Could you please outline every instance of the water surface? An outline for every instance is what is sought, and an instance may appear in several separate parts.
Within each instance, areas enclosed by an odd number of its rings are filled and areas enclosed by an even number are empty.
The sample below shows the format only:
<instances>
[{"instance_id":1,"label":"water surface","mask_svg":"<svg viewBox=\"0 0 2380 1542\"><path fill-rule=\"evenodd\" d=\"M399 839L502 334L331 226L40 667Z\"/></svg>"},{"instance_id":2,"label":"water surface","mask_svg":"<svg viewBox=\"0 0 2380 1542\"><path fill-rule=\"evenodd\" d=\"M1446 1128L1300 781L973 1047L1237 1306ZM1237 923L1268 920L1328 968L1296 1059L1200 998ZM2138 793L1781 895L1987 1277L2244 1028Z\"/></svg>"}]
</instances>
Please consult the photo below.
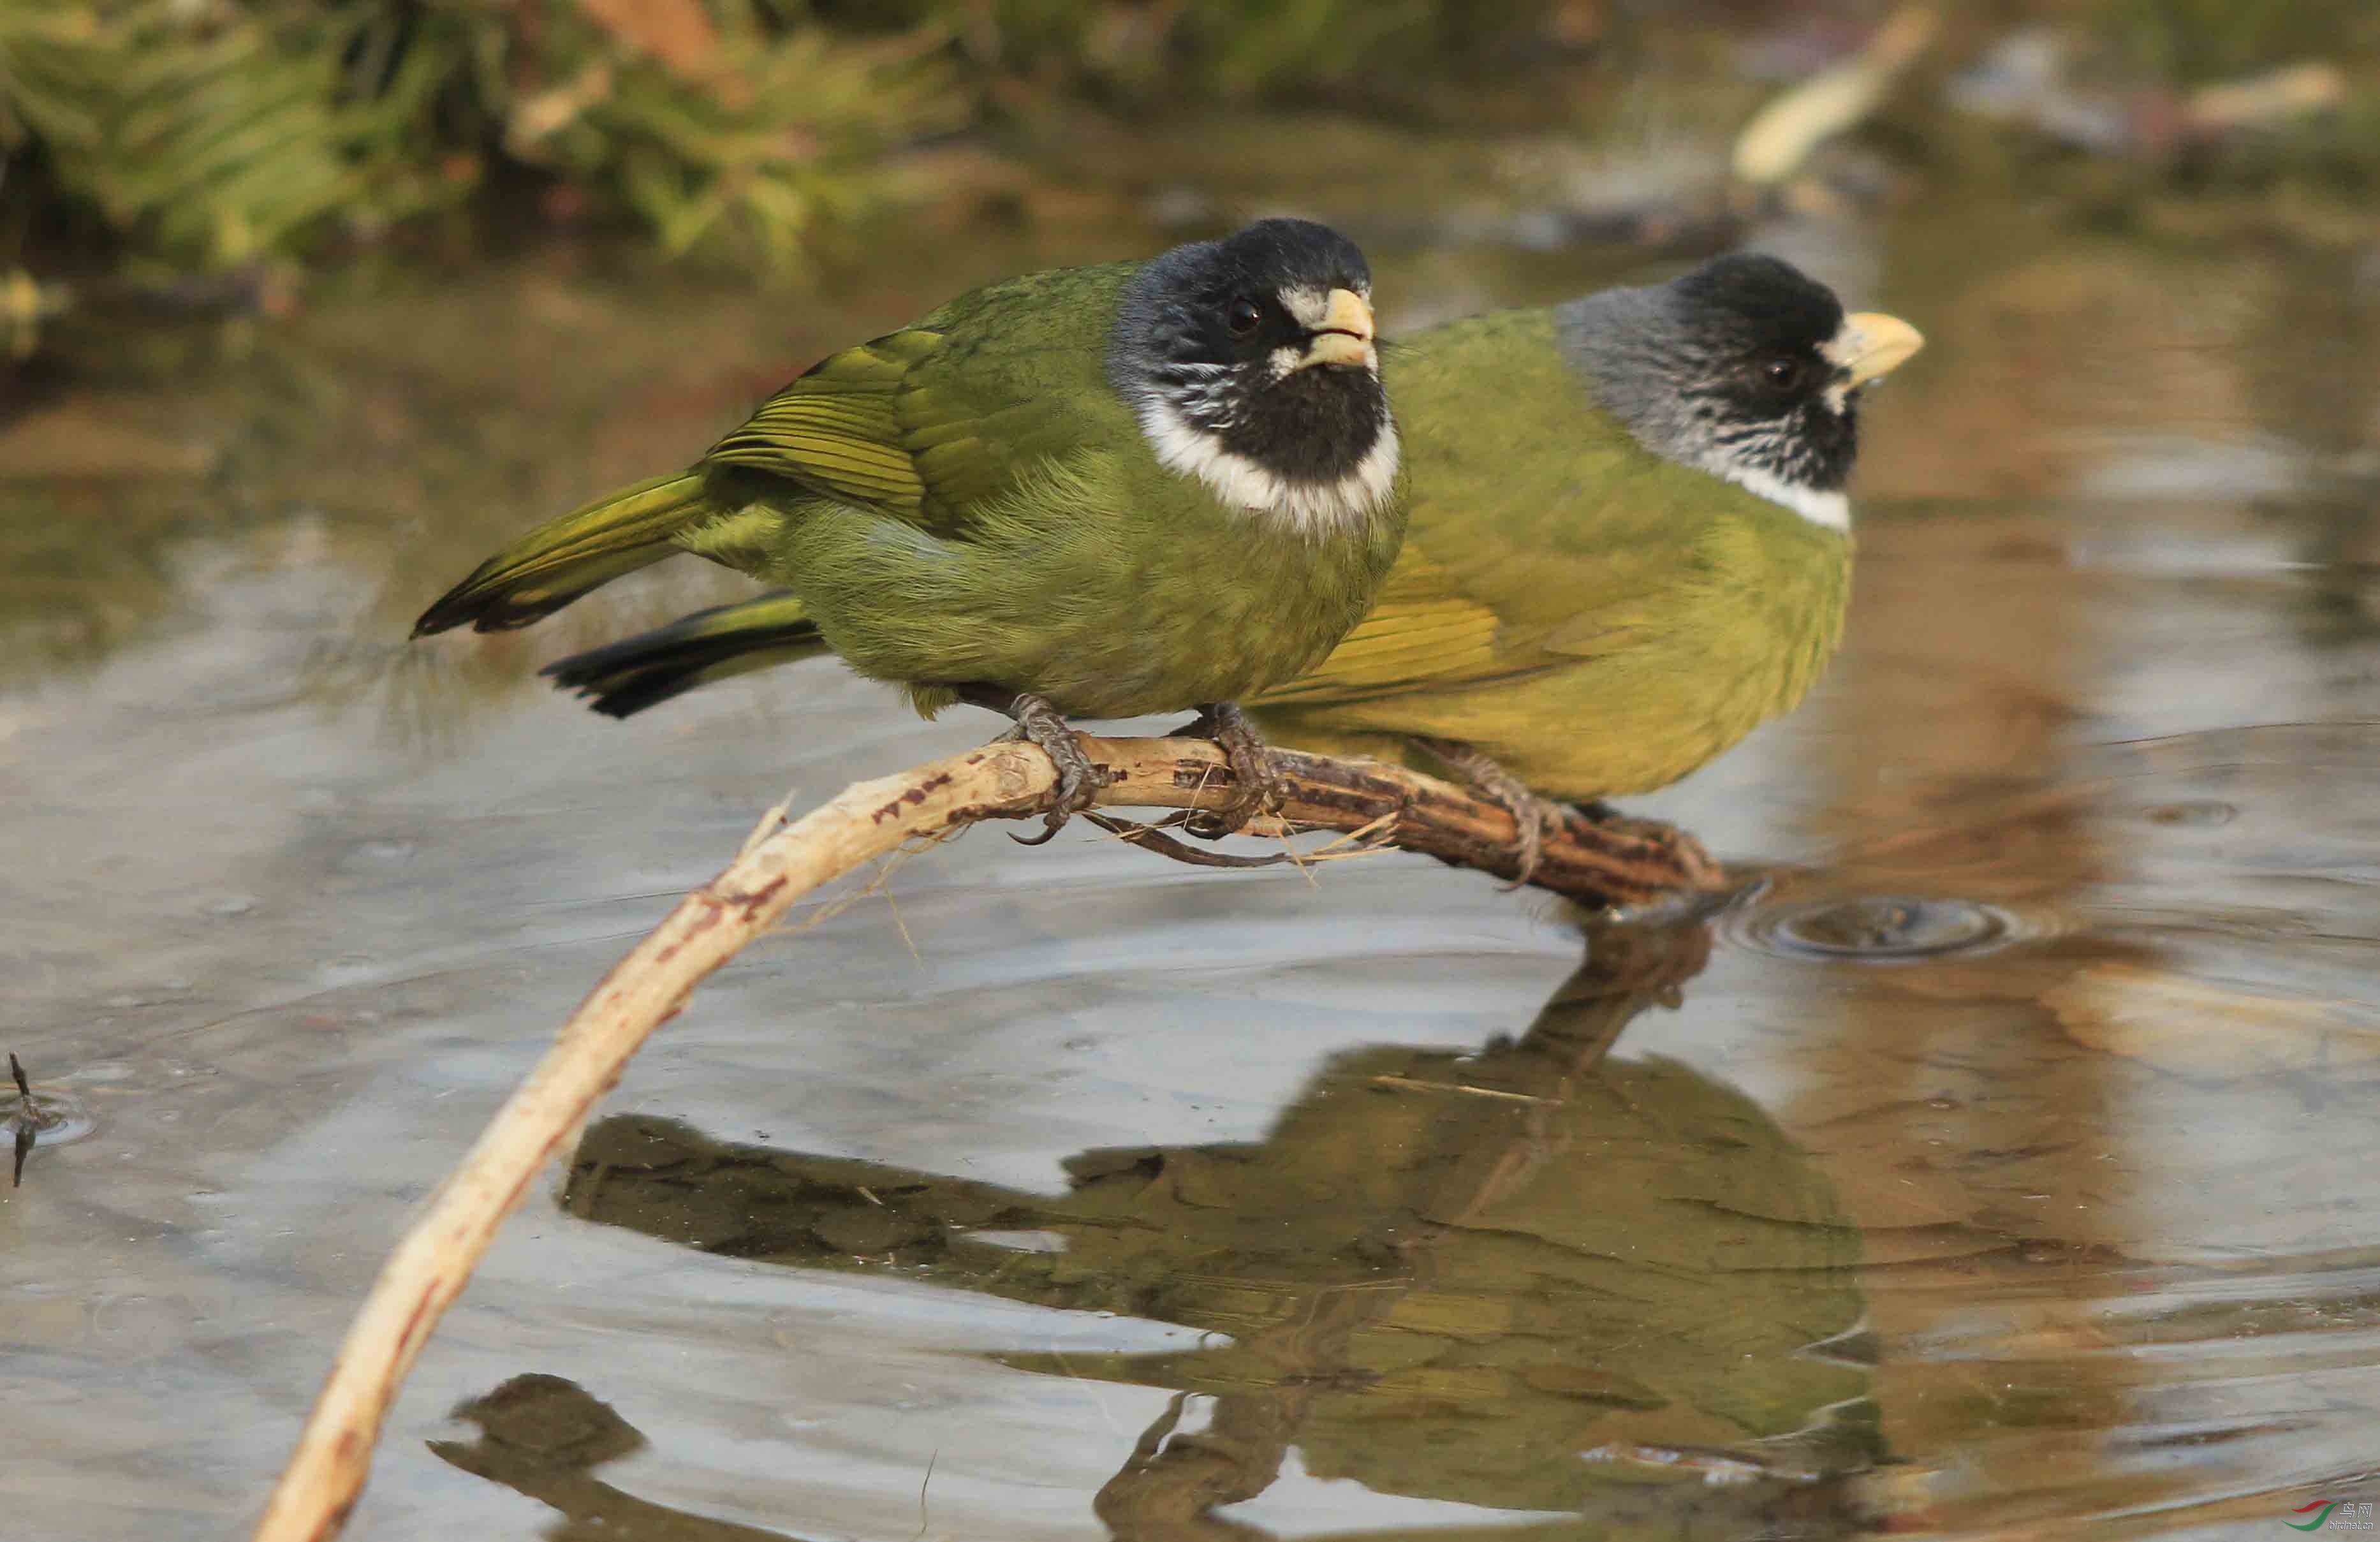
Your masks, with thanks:
<instances>
[{"instance_id":1,"label":"water surface","mask_svg":"<svg viewBox=\"0 0 2380 1542\"><path fill-rule=\"evenodd\" d=\"M1338 1536L2262 1536L2380 1463L2380 790L2374 305L2350 261L2277 245L2128 246L1988 207L1836 245L1934 345L1871 412L1857 604L1845 655L1808 707L1647 807L1768 877L1730 915L1602 932L1544 899L1397 856L1252 875L1172 868L1083 832L1030 853L987 830L901 864L872 894L749 949L637 1059L575 1163L531 1197L430 1347L394 1413L353 1537L1002 1538ZM397 1231L583 992L791 786L801 803L985 735L964 712L929 726L826 663L730 684L619 725L536 686L538 663L738 589L673 565L523 635L398 644L418 606L529 518L688 455L795 366L999 270L1088 255L1090 237L965 250L803 304L533 259L486 275L337 296L246 345L173 337L43 403L47 462L0 480L0 783L13 858L0 880L1 1044L94 1125L77 1144L39 1147L0 1210L0 1505L25 1541L231 1536L260 1504L350 1311ZM1408 320L1605 283L1624 261L1390 248L1379 263Z\"/></svg>"}]
</instances>

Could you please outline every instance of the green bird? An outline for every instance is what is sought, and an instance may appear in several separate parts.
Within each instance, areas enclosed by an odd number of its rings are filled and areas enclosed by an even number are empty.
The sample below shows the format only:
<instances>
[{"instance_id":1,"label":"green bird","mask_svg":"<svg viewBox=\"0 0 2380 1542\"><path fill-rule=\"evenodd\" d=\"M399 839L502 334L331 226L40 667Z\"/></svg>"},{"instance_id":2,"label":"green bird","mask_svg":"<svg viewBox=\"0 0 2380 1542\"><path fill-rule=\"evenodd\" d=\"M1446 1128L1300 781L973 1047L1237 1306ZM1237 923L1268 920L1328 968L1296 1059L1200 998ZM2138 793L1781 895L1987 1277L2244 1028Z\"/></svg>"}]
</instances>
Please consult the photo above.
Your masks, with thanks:
<instances>
[{"instance_id":1,"label":"green bird","mask_svg":"<svg viewBox=\"0 0 2380 1542\"><path fill-rule=\"evenodd\" d=\"M962 699L1006 712L1060 767L1059 800L1041 840L1092 800L1101 782L1062 720L1190 710L1230 755L1239 792L1219 828L1235 828L1272 794L1277 775L1236 702L1309 670L1361 619L1393 561L1406 522L1398 432L1380 378L1365 258L1339 233L1306 221L1271 218L1222 240L1183 245L1151 261L1029 274L955 298L912 326L832 356L780 391L687 470L631 486L540 526L492 556L422 614L413 634L525 626L613 578L686 551L786 588L818 649L836 652L861 674L901 686L922 714Z\"/></svg>"},{"instance_id":2,"label":"green bird","mask_svg":"<svg viewBox=\"0 0 2380 1542\"><path fill-rule=\"evenodd\" d=\"M1320 751L1438 759L1514 809L1525 870L1561 810L1537 794L1586 802L1659 788L1694 771L1804 696L1840 641L1853 557L1846 485L1856 457L1858 394L1923 346L1917 331L1891 316L1846 313L1831 291L1774 257L1718 258L1663 285L1605 291L1550 309L1506 310L1440 325L1391 346L1390 359L1414 495L1405 545L1366 618L1315 668L1253 698L1257 718L1282 742ZM710 680L821 651L830 645L797 596L763 596L562 662L550 672L613 715L625 715Z\"/></svg>"}]
</instances>

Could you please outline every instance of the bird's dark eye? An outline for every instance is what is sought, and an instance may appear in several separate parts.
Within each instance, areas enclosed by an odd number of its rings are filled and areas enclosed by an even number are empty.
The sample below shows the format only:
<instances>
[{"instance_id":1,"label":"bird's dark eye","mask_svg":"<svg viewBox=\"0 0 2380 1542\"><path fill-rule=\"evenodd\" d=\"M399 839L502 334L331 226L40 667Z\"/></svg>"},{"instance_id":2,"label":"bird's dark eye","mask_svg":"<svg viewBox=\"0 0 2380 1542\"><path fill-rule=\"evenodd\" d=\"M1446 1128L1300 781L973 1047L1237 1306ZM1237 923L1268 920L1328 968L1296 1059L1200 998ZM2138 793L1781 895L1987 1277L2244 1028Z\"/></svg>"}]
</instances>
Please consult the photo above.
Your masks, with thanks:
<instances>
[{"instance_id":1,"label":"bird's dark eye","mask_svg":"<svg viewBox=\"0 0 2380 1542\"><path fill-rule=\"evenodd\" d=\"M1765 362L1761 368L1761 377L1767 385L1779 391L1790 391L1798 385L1803 378L1803 366L1799 359L1790 356L1778 356Z\"/></svg>"},{"instance_id":2,"label":"bird's dark eye","mask_svg":"<svg viewBox=\"0 0 2380 1542\"><path fill-rule=\"evenodd\" d=\"M1232 299L1227 310L1227 322L1233 336L1245 337L1256 331L1262 319L1262 311L1256 302L1245 296Z\"/></svg>"}]
</instances>

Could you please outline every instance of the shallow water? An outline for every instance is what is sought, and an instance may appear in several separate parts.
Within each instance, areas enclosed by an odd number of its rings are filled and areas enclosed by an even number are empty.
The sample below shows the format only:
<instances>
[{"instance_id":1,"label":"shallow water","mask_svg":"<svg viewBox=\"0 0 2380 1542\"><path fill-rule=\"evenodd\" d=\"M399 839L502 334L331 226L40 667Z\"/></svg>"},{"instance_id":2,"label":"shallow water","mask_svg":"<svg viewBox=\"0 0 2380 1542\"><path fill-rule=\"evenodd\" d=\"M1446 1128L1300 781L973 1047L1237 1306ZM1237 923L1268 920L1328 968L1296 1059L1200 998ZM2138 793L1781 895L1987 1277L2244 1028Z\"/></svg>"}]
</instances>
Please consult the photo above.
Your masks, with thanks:
<instances>
[{"instance_id":1,"label":"shallow water","mask_svg":"<svg viewBox=\"0 0 2380 1542\"><path fill-rule=\"evenodd\" d=\"M746 952L636 1062L580 1153L513 1221L398 1402L352 1537L1025 1538L1240 1536L2265 1536L2313 1501L2379 1499L2380 1273L2380 302L2346 261L2264 244L2115 245L2000 208L1827 244L1934 343L1871 413L1857 608L1846 653L1809 706L1646 807L1767 877L1727 916L1608 930L1590 955L1573 916L1419 859L1375 856L1300 874L1193 872L1082 833L1029 853L986 831L901 864L877 892ZM964 713L928 726L828 665L727 684L624 726L535 687L536 663L736 589L728 578L663 570L526 635L396 644L418 606L519 524L588 492L682 458L792 366L990 273L1087 252L981 248L806 306L536 261L463 286L404 279L226 347L169 338L45 407L43 454L0 480L0 781L14 859L0 877L1 1041L88 1135L37 1148L0 1208L0 1534L21 1540L231 1536L261 1500L349 1313L398 1229L583 991L791 785L801 802L982 735ZM1388 250L1381 286L1415 318L1605 282L1613 262Z\"/></svg>"}]
</instances>

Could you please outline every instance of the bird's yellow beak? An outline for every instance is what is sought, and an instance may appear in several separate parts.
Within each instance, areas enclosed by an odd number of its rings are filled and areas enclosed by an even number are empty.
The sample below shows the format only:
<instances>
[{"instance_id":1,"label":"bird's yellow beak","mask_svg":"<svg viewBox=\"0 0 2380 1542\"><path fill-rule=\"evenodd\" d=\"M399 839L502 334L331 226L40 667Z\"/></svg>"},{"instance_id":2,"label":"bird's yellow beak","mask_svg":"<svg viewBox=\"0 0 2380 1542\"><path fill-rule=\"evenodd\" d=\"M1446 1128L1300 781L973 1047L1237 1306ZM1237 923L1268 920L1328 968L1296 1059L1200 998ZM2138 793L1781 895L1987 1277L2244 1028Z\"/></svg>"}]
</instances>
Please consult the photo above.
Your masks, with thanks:
<instances>
[{"instance_id":1,"label":"bird's yellow beak","mask_svg":"<svg viewBox=\"0 0 2380 1542\"><path fill-rule=\"evenodd\" d=\"M1324 318L1316 329L1296 368L1328 365L1376 369L1378 364L1373 311L1367 301L1352 290L1338 288L1329 292Z\"/></svg>"},{"instance_id":2,"label":"bird's yellow beak","mask_svg":"<svg viewBox=\"0 0 2380 1542\"><path fill-rule=\"evenodd\" d=\"M1890 372L1919 351L1925 344L1922 334L1907 322L1888 314L1864 312L1847 315L1839 333L1823 349L1829 358L1848 374L1844 389L1854 390Z\"/></svg>"}]
</instances>

